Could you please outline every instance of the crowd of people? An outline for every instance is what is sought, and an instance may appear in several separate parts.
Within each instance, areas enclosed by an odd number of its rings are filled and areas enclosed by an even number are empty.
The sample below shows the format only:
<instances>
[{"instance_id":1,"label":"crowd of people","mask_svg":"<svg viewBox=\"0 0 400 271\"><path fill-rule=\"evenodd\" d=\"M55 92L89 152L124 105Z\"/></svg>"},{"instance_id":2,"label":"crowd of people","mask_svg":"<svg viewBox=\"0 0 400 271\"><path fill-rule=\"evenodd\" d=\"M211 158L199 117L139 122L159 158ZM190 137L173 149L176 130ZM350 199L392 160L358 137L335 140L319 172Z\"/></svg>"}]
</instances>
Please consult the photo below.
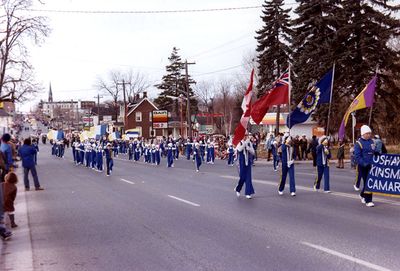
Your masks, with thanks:
<instances>
[{"instance_id":1,"label":"crowd of people","mask_svg":"<svg viewBox=\"0 0 400 271\"><path fill-rule=\"evenodd\" d=\"M0 237L4 240L8 240L12 235L11 229L19 226L15 222L15 209L14 204L17 194L17 189L18 177L14 170L18 167L16 163L20 158L23 169L25 190L30 191L29 172L32 174L35 188L36 191L45 190L40 185L36 169L37 159L37 155L39 148L37 142L32 142L31 137L24 140L22 146L17 139L12 138L10 134L5 134L1 137L0 154L0 164L1 174L0 197L2 200L0 206Z\"/></svg>"}]
</instances>

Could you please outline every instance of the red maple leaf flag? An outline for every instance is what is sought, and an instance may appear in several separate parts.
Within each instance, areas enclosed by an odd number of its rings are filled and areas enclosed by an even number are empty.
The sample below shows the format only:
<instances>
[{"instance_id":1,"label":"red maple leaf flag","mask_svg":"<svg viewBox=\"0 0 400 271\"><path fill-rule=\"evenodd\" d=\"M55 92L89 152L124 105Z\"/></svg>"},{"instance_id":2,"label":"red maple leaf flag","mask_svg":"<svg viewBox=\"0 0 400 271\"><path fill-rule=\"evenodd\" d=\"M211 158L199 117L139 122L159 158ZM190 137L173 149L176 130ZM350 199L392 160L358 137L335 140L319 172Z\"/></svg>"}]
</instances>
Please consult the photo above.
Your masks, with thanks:
<instances>
[{"instance_id":1,"label":"red maple leaf flag","mask_svg":"<svg viewBox=\"0 0 400 271\"><path fill-rule=\"evenodd\" d=\"M267 93L254 103L252 107L251 116L253 120L256 124L260 123L271 106L276 105L287 104L289 97L288 92L289 94L289 72L287 69L280 77L277 81L275 81L272 88Z\"/></svg>"},{"instance_id":2,"label":"red maple leaf flag","mask_svg":"<svg viewBox=\"0 0 400 271\"><path fill-rule=\"evenodd\" d=\"M235 146L244 138L248 123L250 119L251 109L251 102L253 91L252 92L253 86L254 68L251 73L250 83L244 96L241 107L243 111L240 121L237 126L234 133L234 137L232 143Z\"/></svg>"}]
</instances>

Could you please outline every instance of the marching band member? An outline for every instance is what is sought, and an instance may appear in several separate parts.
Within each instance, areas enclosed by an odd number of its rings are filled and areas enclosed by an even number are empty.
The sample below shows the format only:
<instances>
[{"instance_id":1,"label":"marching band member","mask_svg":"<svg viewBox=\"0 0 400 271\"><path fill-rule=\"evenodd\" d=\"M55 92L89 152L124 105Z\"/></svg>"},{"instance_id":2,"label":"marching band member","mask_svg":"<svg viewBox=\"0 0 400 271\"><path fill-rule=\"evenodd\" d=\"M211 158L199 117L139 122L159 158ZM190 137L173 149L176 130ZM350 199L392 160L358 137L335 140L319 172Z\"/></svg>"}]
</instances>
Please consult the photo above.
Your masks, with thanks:
<instances>
[{"instance_id":1,"label":"marching band member","mask_svg":"<svg viewBox=\"0 0 400 271\"><path fill-rule=\"evenodd\" d=\"M229 146L227 152L228 150L228 165L230 166L234 166L234 149L232 143L229 143Z\"/></svg>"},{"instance_id":2,"label":"marching band member","mask_svg":"<svg viewBox=\"0 0 400 271\"><path fill-rule=\"evenodd\" d=\"M205 155L206 143L205 145L203 140L201 140L200 143L200 152L201 158L204 163L205 160Z\"/></svg>"},{"instance_id":3,"label":"marching band member","mask_svg":"<svg viewBox=\"0 0 400 271\"><path fill-rule=\"evenodd\" d=\"M103 170L103 149L101 145L99 145L97 149L96 155L96 159L97 171L102 172Z\"/></svg>"},{"instance_id":4,"label":"marching band member","mask_svg":"<svg viewBox=\"0 0 400 271\"><path fill-rule=\"evenodd\" d=\"M167 165L168 169L170 167L174 167L173 160L174 162L173 156L172 143L168 143L167 152Z\"/></svg>"},{"instance_id":5,"label":"marching band member","mask_svg":"<svg viewBox=\"0 0 400 271\"><path fill-rule=\"evenodd\" d=\"M133 158L134 149L133 148L133 144L131 141L128 146L128 160L130 160L130 162Z\"/></svg>"},{"instance_id":6,"label":"marching band member","mask_svg":"<svg viewBox=\"0 0 400 271\"><path fill-rule=\"evenodd\" d=\"M91 166L94 171L96 169L96 165L97 159L96 160L97 152L97 147L95 142L94 141L92 145L91 156Z\"/></svg>"},{"instance_id":7,"label":"marching band member","mask_svg":"<svg viewBox=\"0 0 400 271\"><path fill-rule=\"evenodd\" d=\"M199 172L200 167L202 163L201 155L200 144L198 143L196 143L195 146L193 153L195 160L196 173L197 172Z\"/></svg>"},{"instance_id":8,"label":"marching band member","mask_svg":"<svg viewBox=\"0 0 400 271\"><path fill-rule=\"evenodd\" d=\"M192 151L192 145L189 138L188 140L187 138L187 142L185 143L186 147L186 156L187 160L190 160L190 158Z\"/></svg>"},{"instance_id":9,"label":"marching band member","mask_svg":"<svg viewBox=\"0 0 400 271\"><path fill-rule=\"evenodd\" d=\"M253 194L255 193L252 183L252 172L251 174L252 169L253 157L255 153L251 143L247 136L246 139L243 139L236 148L239 164L239 180L238 184L235 189L237 197L240 197L240 193L242 188L244 184L246 184L245 193L247 199L251 199Z\"/></svg>"},{"instance_id":10,"label":"marching band member","mask_svg":"<svg viewBox=\"0 0 400 271\"><path fill-rule=\"evenodd\" d=\"M112 147L110 143L108 143L104 152L106 160L106 176L110 176L111 173L113 168L113 160Z\"/></svg>"},{"instance_id":11,"label":"marching band member","mask_svg":"<svg viewBox=\"0 0 400 271\"><path fill-rule=\"evenodd\" d=\"M316 149L317 155L317 176L314 185L314 191L316 191L320 189L320 185L322 177L323 175L324 177L324 192L326 193L330 193L329 176L329 159L331 159L331 153L329 148L328 145L329 141L327 136L322 136L319 140L319 144Z\"/></svg>"},{"instance_id":12,"label":"marching band member","mask_svg":"<svg viewBox=\"0 0 400 271\"><path fill-rule=\"evenodd\" d=\"M288 135L284 140L284 144L282 144L282 171L281 178L278 191L279 195L283 195L283 193L285 186L287 175L288 174L289 174L290 184L290 190L291 196L296 196L295 179L294 163L293 154L294 150L293 143L291 136Z\"/></svg>"},{"instance_id":13,"label":"marching band member","mask_svg":"<svg viewBox=\"0 0 400 271\"><path fill-rule=\"evenodd\" d=\"M271 149L273 157L273 165L274 171L278 171L277 170L279 167L279 161L278 146L278 142L275 140L274 139L271 145Z\"/></svg>"},{"instance_id":14,"label":"marching band member","mask_svg":"<svg viewBox=\"0 0 400 271\"><path fill-rule=\"evenodd\" d=\"M157 166L160 165L161 159L161 150L158 145L156 145L155 152L155 162Z\"/></svg>"}]
</instances>

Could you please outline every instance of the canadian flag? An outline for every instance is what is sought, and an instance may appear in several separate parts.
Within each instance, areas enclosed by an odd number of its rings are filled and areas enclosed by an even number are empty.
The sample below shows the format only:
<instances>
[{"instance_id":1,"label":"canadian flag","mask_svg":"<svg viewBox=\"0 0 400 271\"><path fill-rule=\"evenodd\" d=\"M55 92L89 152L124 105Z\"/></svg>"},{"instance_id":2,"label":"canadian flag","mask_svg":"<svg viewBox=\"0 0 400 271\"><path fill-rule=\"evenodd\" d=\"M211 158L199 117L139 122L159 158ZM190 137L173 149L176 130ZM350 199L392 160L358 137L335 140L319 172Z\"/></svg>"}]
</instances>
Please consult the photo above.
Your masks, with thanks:
<instances>
[{"instance_id":1,"label":"canadian flag","mask_svg":"<svg viewBox=\"0 0 400 271\"><path fill-rule=\"evenodd\" d=\"M244 137L246 132L247 126L250 119L251 113L251 103L253 91L252 92L253 86L254 68L251 73L250 83L244 96L241 107L243 111L240 121L237 126L234 133L234 137L232 143L232 144L236 146Z\"/></svg>"}]
</instances>

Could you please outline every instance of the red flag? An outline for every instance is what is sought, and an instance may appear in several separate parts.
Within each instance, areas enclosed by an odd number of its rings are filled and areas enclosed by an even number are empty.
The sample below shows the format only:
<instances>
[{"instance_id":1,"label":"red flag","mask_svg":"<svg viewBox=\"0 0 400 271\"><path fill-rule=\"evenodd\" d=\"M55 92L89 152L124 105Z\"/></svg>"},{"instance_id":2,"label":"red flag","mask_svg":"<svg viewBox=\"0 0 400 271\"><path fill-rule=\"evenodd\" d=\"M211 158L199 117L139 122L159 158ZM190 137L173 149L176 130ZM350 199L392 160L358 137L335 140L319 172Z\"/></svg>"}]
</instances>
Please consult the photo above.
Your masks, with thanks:
<instances>
[{"instance_id":1,"label":"red flag","mask_svg":"<svg viewBox=\"0 0 400 271\"><path fill-rule=\"evenodd\" d=\"M234 132L233 145L236 145L244 138L248 123L250 118L251 110L251 101L253 92L252 90L253 86L254 68L251 73L251 76L250 83L244 96L242 103L242 107L243 113L239 122Z\"/></svg>"},{"instance_id":2,"label":"red flag","mask_svg":"<svg viewBox=\"0 0 400 271\"><path fill-rule=\"evenodd\" d=\"M287 69L281 76L274 84L273 88L267 93L254 103L252 107L251 116L253 120L256 124L259 124L271 106L276 105L287 104L289 99L288 95L289 91L289 74Z\"/></svg>"}]
</instances>

